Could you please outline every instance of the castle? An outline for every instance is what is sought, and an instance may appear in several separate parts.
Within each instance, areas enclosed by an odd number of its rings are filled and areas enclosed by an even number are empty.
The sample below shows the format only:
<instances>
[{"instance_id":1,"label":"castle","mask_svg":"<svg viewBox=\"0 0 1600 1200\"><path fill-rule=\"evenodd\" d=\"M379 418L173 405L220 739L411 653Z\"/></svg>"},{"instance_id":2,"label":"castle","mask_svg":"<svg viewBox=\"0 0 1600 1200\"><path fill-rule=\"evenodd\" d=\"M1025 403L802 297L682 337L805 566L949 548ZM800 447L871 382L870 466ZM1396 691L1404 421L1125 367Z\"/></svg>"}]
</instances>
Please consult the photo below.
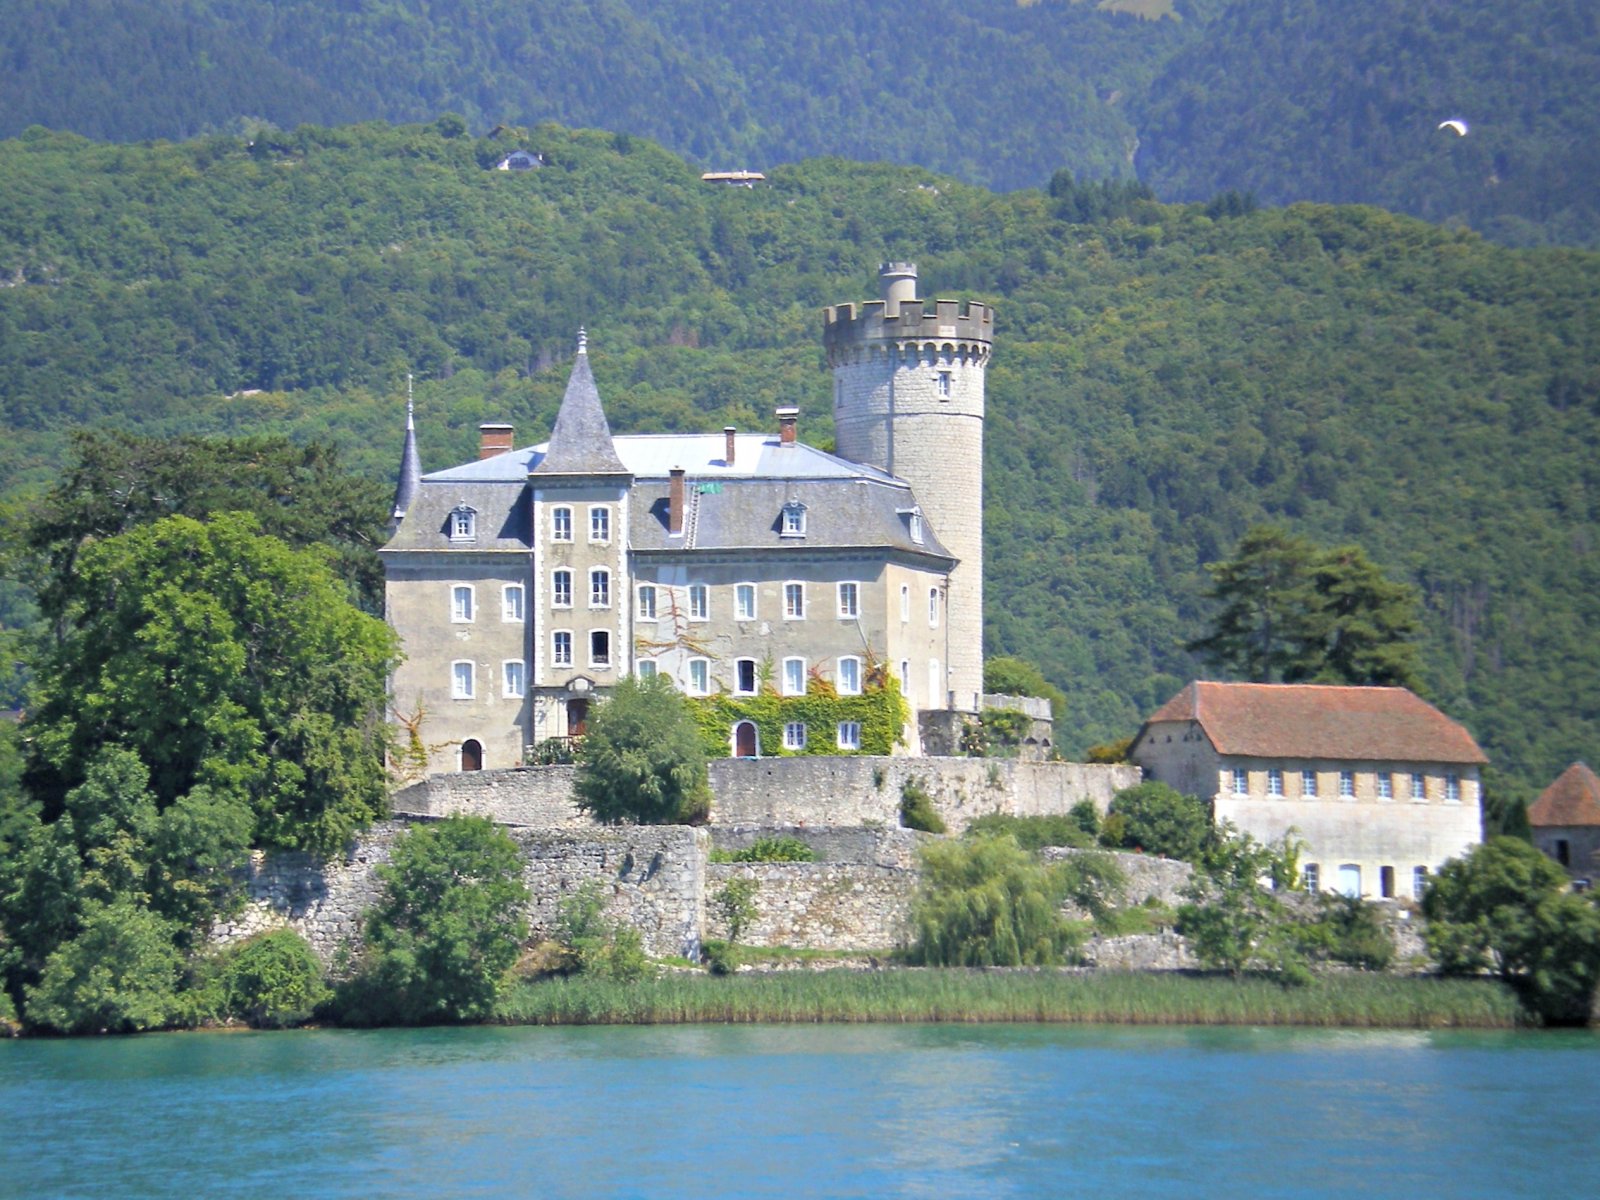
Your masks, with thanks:
<instances>
[{"instance_id":1,"label":"castle","mask_svg":"<svg viewBox=\"0 0 1600 1200\"><path fill-rule=\"evenodd\" d=\"M882 299L824 310L824 344L832 374L836 454L802 443L797 409L779 408L774 431L612 436L582 337L549 442L517 449L510 425L482 425L479 460L423 475L410 413L385 563L387 615L407 654L391 680L394 709L414 727L430 774L518 766L533 747L582 735L592 703L624 676L666 674L689 696L800 698L829 686L839 697L856 696L891 674L911 713L894 752L936 752L936 732L982 707L982 469L985 375L992 344L993 310L979 302L919 301L914 263L882 266ZM754 759L784 753L854 754L888 749L863 744L862 722L839 718L824 729L800 705L767 737L752 719L728 721L727 755Z\"/></svg>"}]
</instances>

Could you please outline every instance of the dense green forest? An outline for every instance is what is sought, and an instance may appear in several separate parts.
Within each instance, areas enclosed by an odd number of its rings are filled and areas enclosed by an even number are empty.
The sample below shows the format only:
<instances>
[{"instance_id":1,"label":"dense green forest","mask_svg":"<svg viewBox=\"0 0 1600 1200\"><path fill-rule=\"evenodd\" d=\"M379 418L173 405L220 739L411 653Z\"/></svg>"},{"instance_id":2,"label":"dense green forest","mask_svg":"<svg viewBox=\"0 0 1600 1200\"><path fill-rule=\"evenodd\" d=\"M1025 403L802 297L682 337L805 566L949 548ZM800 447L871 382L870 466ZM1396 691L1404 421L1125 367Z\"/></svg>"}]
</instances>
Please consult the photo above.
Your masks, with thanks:
<instances>
[{"instance_id":1,"label":"dense green forest","mask_svg":"<svg viewBox=\"0 0 1600 1200\"><path fill-rule=\"evenodd\" d=\"M1153 0L818 0L800 5L771 0L596 0L582 5L510 0L13 0L0 27L0 137L36 124L118 142L366 120L430 121L448 110L462 114L473 131L552 120L648 137L703 168L771 167L824 155L918 165L998 190L1040 186L1063 166L1082 178L1142 177L1167 201L1201 201L1227 189L1252 192L1263 202L1362 202L1469 226L1507 244L1595 244L1600 221L1600 10L1586 0ZM1465 138L1437 127L1452 116L1469 122Z\"/></svg>"},{"instance_id":2,"label":"dense green forest","mask_svg":"<svg viewBox=\"0 0 1600 1200\"><path fill-rule=\"evenodd\" d=\"M927 293L973 296L999 309L987 439L989 651L1035 659L1067 696L1062 745L1071 750L1124 735L1200 667L1182 647L1202 634L1212 610L1204 564L1227 557L1246 528L1268 521L1323 545L1360 544L1390 577L1418 586L1426 608L1422 675L1433 696L1474 731L1517 789L1540 786L1600 744L1599 647L1600 255L1579 250L1514 250L1367 207L1254 209L1235 195L1180 207L1153 202L1136 186L1074 184L996 194L918 169L822 159L775 169L767 189L703 186L693 166L642 139L545 125L508 135L547 154L549 167L519 175L487 170L508 139L473 139L447 119L428 126L367 125L131 147L36 131L0 146L0 492L17 503L58 481L67 429L88 424L148 433L278 433L335 443L347 464L375 479L391 478L399 456L405 373L414 370L425 469L471 457L479 420L512 419L524 444L549 431L579 323L615 430L768 427L774 404L798 403L807 440L828 442L830 401L820 344L820 305L874 295L878 260L918 260ZM10 624L24 619L17 579L8 591Z\"/></svg>"}]
</instances>

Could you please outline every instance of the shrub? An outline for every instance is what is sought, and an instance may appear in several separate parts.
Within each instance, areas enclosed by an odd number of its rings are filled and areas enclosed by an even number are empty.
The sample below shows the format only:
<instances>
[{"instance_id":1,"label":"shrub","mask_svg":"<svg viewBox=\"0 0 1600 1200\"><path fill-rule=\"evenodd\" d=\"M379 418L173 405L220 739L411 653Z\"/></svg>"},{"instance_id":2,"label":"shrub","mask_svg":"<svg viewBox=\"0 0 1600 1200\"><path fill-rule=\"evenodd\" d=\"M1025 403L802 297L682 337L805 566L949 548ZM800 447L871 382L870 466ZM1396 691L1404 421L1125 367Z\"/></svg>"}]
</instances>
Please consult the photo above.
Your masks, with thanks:
<instances>
[{"instance_id":1,"label":"shrub","mask_svg":"<svg viewBox=\"0 0 1600 1200\"><path fill-rule=\"evenodd\" d=\"M910 960L927 965L966 966L1056 965L1065 961L1081 941L1082 928L1065 919L1060 911L1069 883L1062 870L1044 867L1009 835L937 842L921 849L923 879L913 910L914 943L910 951Z\"/></svg>"},{"instance_id":2,"label":"shrub","mask_svg":"<svg viewBox=\"0 0 1600 1200\"><path fill-rule=\"evenodd\" d=\"M1301 949L1316 957L1376 971L1386 970L1396 957L1394 943L1375 906L1356 898L1323 894L1317 898L1319 909L1316 919L1301 928L1299 938Z\"/></svg>"},{"instance_id":3,"label":"shrub","mask_svg":"<svg viewBox=\"0 0 1600 1200\"><path fill-rule=\"evenodd\" d=\"M759 838L747 847L735 850L713 850L710 855L710 861L718 863L792 862L814 862L818 858L812 847L800 839L791 835L779 835Z\"/></svg>"},{"instance_id":4,"label":"shrub","mask_svg":"<svg viewBox=\"0 0 1600 1200\"><path fill-rule=\"evenodd\" d=\"M80 933L48 955L40 982L26 994L25 1013L28 1023L67 1033L98 1032L132 1032L168 1026L179 1013L177 990L182 959L174 944L175 926L129 900L118 900L110 904L90 907Z\"/></svg>"},{"instance_id":5,"label":"shrub","mask_svg":"<svg viewBox=\"0 0 1600 1200\"><path fill-rule=\"evenodd\" d=\"M737 969L740 960L737 947L728 941L720 940L706 940L702 946L702 953L711 974L722 976L733 974Z\"/></svg>"},{"instance_id":6,"label":"shrub","mask_svg":"<svg viewBox=\"0 0 1600 1200\"><path fill-rule=\"evenodd\" d=\"M973 820L967 828L967 836L1012 836L1025 850L1037 850L1045 846L1086 848L1094 844L1092 836L1084 832L1081 823L1071 815L1040 815L1020 817L997 813L990 813Z\"/></svg>"},{"instance_id":7,"label":"shrub","mask_svg":"<svg viewBox=\"0 0 1600 1200\"><path fill-rule=\"evenodd\" d=\"M1271 876L1277 852L1225 824L1206 846L1199 859L1195 875L1185 893L1189 900L1179 909L1177 930L1188 938L1197 957L1208 967L1225 970L1237 977L1250 969L1278 975L1285 982L1304 982L1310 978L1281 901L1262 885L1262 880Z\"/></svg>"},{"instance_id":8,"label":"shrub","mask_svg":"<svg viewBox=\"0 0 1600 1200\"><path fill-rule=\"evenodd\" d=\"M745 931L758 915L754 901L759 886L756 880L748 878L735 878L729 880L712 898L714 907L725 924L728 942L737 944Z\"/></svg>"},{"instance_id":9,"label":"shrub","mask_svg":"<svg viewBox=\"0 0 1600 1200\"><path fill-rule=\"evenodd\" d=\"M577 805L601 822L663 824L703 821L709 810L710 797L704 748L689 703L663 674L640 680L632 676L621 679L592 715L579 752L579 769L575 783Z\"/></svg>"},{"instance_id":10,"label":"shrub","mask_svg":"<svg viewBox=\"0 0 1600 1200\"><path fill-rule=\"evenodd\" d=\"M901 824L906 828L937 834L947 833L947 826L935 809L930 796L922 785L920 779L912 777L903 784L900 811Z\"/></svg>"},{"instance_id":11,"label":"shrub","mask_svg":"<svg viewBox=\"0 0 1600 1200\"><path fill-rule=\"evenodd\" d=\"M558 937L570 952L572 969L579 973L617 981L635 981L653 974L653 967L643 950L641 936L635 927L608 918L602 884L592 878L558 903Z\"/></svg>"},{"instance_id":12,"label":"shrub","mask_svg":"<svg viewBox=\"0 0 1600 1200\"><path fill-rule=\"evenodd\" d=\"M1120 847L1185 861L1196 861L1210 834L1210 812L1205 802L1181 794L1163 783L1147 782L1119 791L1111 801L1110 812L1123 818Z\"/></svg>"},{"instance_id":13,"label":"shrub","mask_svg":"<svg viewBox=\"0 0 1600 1200\"><path fill-rule=\"evenodd\" d=\"M307 942L293 930L281 929L257 935L226 952L220 975L225 1010L257 1028L281 1028L303 1023L330 994L323 980L322 966Z\"/></svg>"}]
</instances>

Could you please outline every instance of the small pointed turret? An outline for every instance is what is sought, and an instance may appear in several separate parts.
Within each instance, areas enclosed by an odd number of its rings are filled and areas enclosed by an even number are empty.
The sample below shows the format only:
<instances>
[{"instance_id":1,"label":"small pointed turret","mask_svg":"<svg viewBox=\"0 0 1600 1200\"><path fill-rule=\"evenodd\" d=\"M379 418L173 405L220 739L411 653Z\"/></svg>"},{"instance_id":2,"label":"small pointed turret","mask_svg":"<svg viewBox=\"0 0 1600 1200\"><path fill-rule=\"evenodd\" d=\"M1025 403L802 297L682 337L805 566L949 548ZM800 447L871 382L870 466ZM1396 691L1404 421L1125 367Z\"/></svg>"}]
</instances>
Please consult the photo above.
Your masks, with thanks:
<instances>
[{"instance_id":1,"label":"small pointed turret","mask_svg":"<svg viewBox=\"0 0 1600 1200\"><path fill-rule=\"evenodd\" d=\"M406 514L420 484L422 473L414 425L414 405L412 391L412 375L407 376L407 410L406 431L390 524L391 534L399 526Z\"/></svg>"},{"instance_id":2,"label":"small pointed turret","mask_svg":"<svg viewBox=\"0 0 1600 1200\"><path fill-rule=\"evenodd\" d=\"M544 457L532 474L628 474L617 454L588 360L586 332L580 328L575 362Z\"/></svg>"}]
</instances>

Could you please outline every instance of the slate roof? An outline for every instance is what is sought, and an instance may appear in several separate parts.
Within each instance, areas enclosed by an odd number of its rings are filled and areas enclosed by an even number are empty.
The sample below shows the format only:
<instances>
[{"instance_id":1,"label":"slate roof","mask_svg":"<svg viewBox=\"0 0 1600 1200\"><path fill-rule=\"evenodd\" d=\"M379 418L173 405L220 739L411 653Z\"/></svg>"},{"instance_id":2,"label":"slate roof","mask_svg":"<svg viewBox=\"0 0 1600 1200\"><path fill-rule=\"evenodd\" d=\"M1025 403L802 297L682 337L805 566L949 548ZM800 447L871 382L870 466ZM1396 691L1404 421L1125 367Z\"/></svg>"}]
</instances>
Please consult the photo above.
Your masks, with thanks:
<instances>
[{"instance_id":1,"label":"slate roof","mask_svg":"<svg viewBox=\"0 0 1600 1200\"><path fill-rule=\"evenodd\" d=\"M1600 778L1583 762L1573 764L1547 788L1528 809L1529 826L1539 827L1562 826L1600 826Z\"/></svg>"},{"instance_id":2,"label":"slate roof","mask_svg":"<svg viewBox=\"0 0 1600 1200\"><path fill-rule=\"evenodd\" d=\"M1297 684L1261 684L1194 681L1160 708L1146 721L1146 728L1161 722L1197 722L1219 754L1267 758L1323 759L1481 764L1489 761L1465 728L1407 689L1394 687L1356 687Z\"/></svg>"},{"instance_id":3,"label":"slate roof","mask_svg":"<svg viewBox=\"0 0 1600 1200\"><path fill-rule=\"evenodd\" d=\"M516 485L453 480L441 482L425 476L410 504L406 517L383 550L513 550L526 552L530 549L529 532L531 521L531 492L523 481ZM454 541L448 536L450 514L462 503L476 512L476 537L470 541Z\"/></svg>"},{"instance_id":4,"label":"slate roof","mask_svg":"<svg viewBox=\"0 0 1600 1200\"><path fill-rule=\"evenodd\" d=\"M398 523L405 515L420 485L422 474L415 430L412 406L408 400L406 430L401 463L391 517L392 522Z\"/></svg>"},{"instance_id":5,"label":"slate roof","mask_svg":"<svg viewBox=\"0 0 1600 1200\"><path fill-rule=\"evenodd\" d=\"M624 474L626 470L616 453L585 348L581 342L546 452L533 470L543 474Z\"/></svg>"}]
</instances>

